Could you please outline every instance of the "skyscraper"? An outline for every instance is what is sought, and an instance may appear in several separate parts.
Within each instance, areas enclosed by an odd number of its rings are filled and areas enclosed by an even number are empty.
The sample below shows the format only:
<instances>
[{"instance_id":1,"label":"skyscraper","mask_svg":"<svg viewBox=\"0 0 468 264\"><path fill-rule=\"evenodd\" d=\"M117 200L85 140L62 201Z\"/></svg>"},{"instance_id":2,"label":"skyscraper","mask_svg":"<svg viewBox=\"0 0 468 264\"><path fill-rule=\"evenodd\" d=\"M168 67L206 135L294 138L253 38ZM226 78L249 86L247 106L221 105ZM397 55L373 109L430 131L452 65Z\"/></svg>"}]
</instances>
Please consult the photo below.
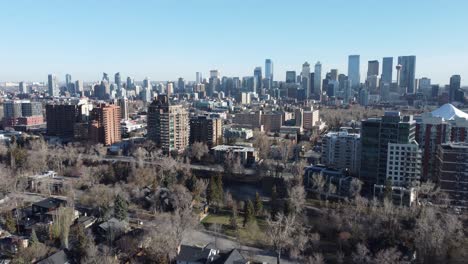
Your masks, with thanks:
<instances>
[{"instance_id":1,"label":"skyscraper","mask_svg":"<svg viewBox=\"0 0 468 264\"><path fill-rule=\"evenodd\" d=\"M271 59L266 59L265 62L265 78L267 78L268 79L270 83L270 87L272 86L273 80L273 63Z\"/></svg>"},{"instance_id":2,"label":"skyscraper","mask_svg":"<svg viewBox=\"0 0 468 264\"><path fill-rule=\"evenodd\" d=\"M114 80L118 90L120 90L122 87L122 83L121 76L119 72L117 72L114 76Z\"/></svg>"},{"instance_id":3,"label":"skyscraper","mask_svg":"<svg viewBox=\"0 0 468 264\"><path fill-rule=\"evenodd\" d=\"M201 72L196 72L196 80L195 80L197 84L202 82L202 76Z\"/></svg>"},{"instance_id":4,"label":"skyscraper","mask_svg":"<svg viewBox=\"0 0 468 264\"><path fill-rule=\"evenodd\" d=\"M321 100L322 90L322 66L320 62L319 61L315 64L314 71L314 91L313 91L315 99L317 100Z\"/></svg>"},{"instance_id":5,"label":"skyscraper","mask_svg":"<svg viewBox=\"0 0 468 264\"><path fill-rule=\"evenodd\" d=\"M103 74L102 81L105 81L109 83L110 81L108 74L104 72Z\"/></svg>"},{"instance_id":6,"label":"skyscraper","mask_svg":"<svg viewBox=\"0 0 468 264\"><path fill-rule=\"evenodd\" d=\"M189 118L186 109L181 105L171 105L168 96L162 95L151 103L148 109L147 129L148 131L147 135L149 139L154 141L163 151L164 153L168 154L172 151L182 152L189 145Z\"/></svg>"},{"instance_id":7,"label":"skyscraper","mask_svg":"<svg viewBox=\"0 0 468 264\"><path fill-rule=\"evenodd\" d=\"M24 82L20 82L19 85L19 92L23 94L28 92L27 91L27 90Z\"/></svg>"},{"instance_id":8,"label":"skyscraper","mask_svg":"<svg viewBox=\"0 0 468 264\"><path fill-rule=\"evenodd\" d=\"M76 82L75 80L75 92L78 93L83 92L83 82L81 80L77 80Z\"/></svg>"},{"instance_id":9,"label":"skyscraper","mask_svg":"<svg viewBox=\"0 0 468 264\"><path fill-rule=\"evenodd\" d=\"M382 67L381 82L391 84L392 82L393 64L393 57L385 57L383 58Z\"/></svg>"},{"instance_id":10,"label":"skyscraper","mask_svg":"<svg viewBox=\"0 0 468 264\"><path fill-rule=\"evenodd\" d=\"M126 89L129 90L133 89L134 88L134 84L133 80L129 75L127 78L126 85Z\"/></svg>"},{"instance_id":11,"label":"skyscraper","mask_svg":"<svg viewBox=\"0 0 468 264\"><path fill-rule=\"evenodd\" d=\"M305 98L308 99L310 98L310 64L307 62L306 62L302 65L301 80L302 88L304 89L305 93Z\"/></svg>"},{"instance_id":12,"label":"skyscraper","mask_svg":"<svg viewBox=\"0 0 468 264\"><path fill-rule=\"evenodd\" d=\"M360 55L350 55L348 58L348 78L350 81L352 90L353 89L358 89L360 85Z\"/></svg>"},{"instance_id":13,"label":"skyscraper","mask_svg":"<svg viewBox=\"0 0 468 264\"><path fill-rule=\"evenodd\" d=\"M449 92L449 98L450 102L456 101L456 95L461 86L461 76L459 75L453 75L450 77Z\"/></svg>"},{"instance_id":14,"label":"skyscraper","mask_svg":"<svg viewBox=\"0 0 468 264\"><path fill-rule=\"evenodd\" d=\"M59 95L59 91L58 87L57 80L56 76L53 74L49 74L48 77L48 92L49 96L54 97L60 96Z\"/></svg>"},{"instance_id":15,"label":"skyscraper","mask_svg":"<svg viewBox=\"0 0 468 264\"><path fill-rule=\"evenodd\" d=\"M296 71L287 71L286 74L286 83L296 83Z\"/></svg>"},{"instance_id":16,"label":"skyscraper","mask_svg":"<svg viewBox=\"0 0 468 264\"><path fill-rule=\"evenodd\" d=\"M256 93L260 91L262 87L262 69L261 67L257 67L254 69L255 87L253 92Z\"/></svg>"},{"instance_id":17,"label":"skyscraper","mask_svg":"<svg viewBox=\"0 0 468 264\"><path fill-rule=\"evenodd\" d=\"M398 64L402 66L401 68L400 77L400 87L405 88L406 88L406 93L411 94L415 92L415 82L416 60L416 56L402 56L398 57Z\"/></svg>"},{"instance_id":18,"label":"skyscraper","mask_svg":"<svg viewBox=\"0 0 468 264\"><path fill-rule=\"evenodd\" d=\"M71 92L72 80L72 76L70 74L66 74L65 76L66 86L67 91Z\"/></svg>"},{"instance_id":19,"label":"skyscraper","mask_svg":"<svg viewBox=\"0 0 468 264\"><path fill-rule=\"evenodd\" d=\"M378 76L379 74L379 61L377 60L370 60L372 61L368 61L368 66L367 77L375 75Z\"/></svg>"}]
</instances>

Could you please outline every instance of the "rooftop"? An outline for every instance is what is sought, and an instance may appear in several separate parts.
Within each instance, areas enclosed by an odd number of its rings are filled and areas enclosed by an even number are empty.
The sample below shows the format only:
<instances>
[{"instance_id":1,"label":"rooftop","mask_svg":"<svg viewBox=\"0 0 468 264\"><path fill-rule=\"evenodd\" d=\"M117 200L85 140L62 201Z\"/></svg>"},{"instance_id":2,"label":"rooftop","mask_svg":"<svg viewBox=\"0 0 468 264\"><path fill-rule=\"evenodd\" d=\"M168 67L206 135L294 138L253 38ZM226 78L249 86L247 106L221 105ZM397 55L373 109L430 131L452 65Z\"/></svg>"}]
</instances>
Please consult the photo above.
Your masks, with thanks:
<instances>
[{"instance_id":1,"label":"rooftop","mask_svg":"<svg viewBox=\"0 0 468 264\"><path fill-rule=\"evenodd\" d=\"M466 113L460 110L451 104L448 103L443 105L439 108L431 112L432 116L441 117L445 119L446 120L452 120L456 118L463 118L468 120L468 113Z\"/></svg>"}]
</instances>

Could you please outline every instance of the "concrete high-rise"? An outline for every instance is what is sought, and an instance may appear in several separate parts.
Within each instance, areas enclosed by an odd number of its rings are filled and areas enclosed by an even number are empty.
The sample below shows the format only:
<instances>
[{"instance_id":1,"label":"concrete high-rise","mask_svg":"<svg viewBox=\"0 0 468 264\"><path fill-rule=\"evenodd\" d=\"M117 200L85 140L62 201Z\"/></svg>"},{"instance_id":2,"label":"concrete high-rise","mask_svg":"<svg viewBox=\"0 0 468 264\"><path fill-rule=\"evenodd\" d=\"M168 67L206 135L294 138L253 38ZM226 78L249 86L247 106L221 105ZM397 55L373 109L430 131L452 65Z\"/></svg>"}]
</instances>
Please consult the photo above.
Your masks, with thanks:
<instances>
[{"instance_id":1,"label":"concrete high-rise","mask_svg":"<svg viewBox=\"0 0 468 264\"><path fill-rule=\"evenodd\" d=\"M379 74L379 61L377 60L370 60L372 61L368 61L368 66L367 77L376 75L377 77Z\"/></svg>"},{"instance_id":2,"label":"concrete high-rise","mask_svg":"<svg viewBox=\"0 0 468 264\"><path fill-rule=\"evenodd\" d=\"M190 130L188 113L182 105L171 105L168 96L162 95L152 102L148 108L147 131L148 129L147 137L155 142L157 146L161 148L165 154L169 154L173 151L181 152L185 150L189 143L189 138Z\"/></svg>"},{"instance_id":3,"label":"concrete high-rise","mask_svg":"<svg viewBox=\"0 0 468 264\"><path fill-rule=\"evenodd\" d=\"M49 74L48 77L48 92L49 96L54 97L60 96L59 95L59 90L56 76L53 74Z\"/></svg>"},{"instance_id":4,"label":"concrete high-rise","mask_svg":"<svg viewBox=\"0 0 468 264\"><path fill-rule=\"evenodd\" d=\"M196 72L196 80L195 81L197 84L202 82L202 76L201 72Z\"/></svg>"},{"instance_id":5,"label":"concrete high-rise","mask_svg":"<svg viewBox=\"0 0 468 264\"><path fill-rule=\"evenodd\" d=\"M415 140L415 129L416 123L413 119L413 116L403 116L398 112L386 112L382 118L371 118L362 122L361 127L361 155L360 178L364 183L367 190L373 188L374 184L381 185L385 185L387 180L387 168L388 146L390 143L405 144L412 144Z\"/></svg>"},{"instance_id":6,"label":"concrete high-rise","mask_svg":"<svg viewBox=\"0 0 468 264\"><path fill-rule=\"evenodd\" d=\"M117 101L119 108L120 106L121 119L123 120L127 120L129 119L128 104L128 99L125 97L121 98L120 97Z\"/></svg>"},{"instance_id":7,"label":"concrete high-rise","mask_svg":"<svg viewBox=\"0 0 468 264\"><path fill-rule=\"evenodd\" d=\"M320 62L319 61L315 64L314 71L314 91L313 91L315 99L317 100L321 100L322 90L322 66Z\"/></svg>"},{"instance_id":8,"label":"concrete high-rise","mask_svg":"<svg viewBox=\"0 0 468 264\"><path fill-rule=\"evenodd\" d=\"M348 78L351 84L351 88L356 90L359 88L360 84L360 55L349 55L348 60Z\"/></svg>"},{"instance_id":9,"label":"concrete high-rise","mask_svg":"<svg viewBox=\"0 0 468 264\"><path fill-rule=\"evenodd\" d=\"M398 57L398 64L401 65L400 78L399 83L401 88L406 88L406 92L409 94L413 94L415 91L416 86L415 85L416 79L415 81L416 61L416 56L402 56Z\"/></svg>"},{"instance_id":10,"label":"concrete high-rise","mask_svg":"<svg viewBox=\"0 0 468 264\"><path fill-rule=\"evenodd\" d=\"M381 82L391 84L393 80L392 81L393 65L393 57L384 57L382 61L382 67Z\"/></svg>"},{"instance_id":11,"label":"concrete high-rise","mask_svg":"<svg viewBox=\"0 0 468 264\"><path fill-rule=\"evenodd\" d=\"M117 142L121 142L121 118L120 107L115 105L103 104L99 104L98 106L93 108L91 112L91 120L89 124L89 135L90 141L96 143L100 143L106 146L111 145Z\"/></svg>"},{"instance_id":12,"label":"concrete high-rise","mask_svg":"<svg viewBox=\"0 0 468 264\"><path fill-rule=\"evenodd\" d=\"M338 169L347 169L352 174L357 175L359 171L360 165L360 134L354 133L348 133L346 130L338 132L330 132L323 136L322 137L322 163L330 167Z\"/></svg>"}]
</instances>

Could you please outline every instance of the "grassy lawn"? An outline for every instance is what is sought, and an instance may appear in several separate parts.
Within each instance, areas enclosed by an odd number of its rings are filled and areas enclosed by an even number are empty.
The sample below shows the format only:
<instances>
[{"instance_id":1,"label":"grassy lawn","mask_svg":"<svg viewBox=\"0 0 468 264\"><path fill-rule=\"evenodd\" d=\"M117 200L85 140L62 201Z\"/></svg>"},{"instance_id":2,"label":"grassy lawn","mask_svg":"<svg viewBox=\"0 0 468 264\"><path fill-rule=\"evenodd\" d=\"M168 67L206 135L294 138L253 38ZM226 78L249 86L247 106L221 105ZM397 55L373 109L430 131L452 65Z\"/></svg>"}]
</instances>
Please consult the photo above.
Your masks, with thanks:
<instances>
[{"instance_id":1,"label":"grassy lawn","mask_svg":"<svg viewBox=\"0 0 468 264\"><path fill-rule=\"evenodd\" d=\"M265 232L266 228L266 223L265 218L261 217L257 217L256 224L247 225L246 227L243 227L243 216L239 215L237 219L238 227L237 233L230 225L230 219L231 215L226 212L219 212L215 213L211 213L201 221L205 228L213 231L212 225L217 224L221 226L219 232L223 234L234 238L238 237L241 243L246 245L257 246L264 246L266 243L266 237Z\"/></svg>"}]
</instances>

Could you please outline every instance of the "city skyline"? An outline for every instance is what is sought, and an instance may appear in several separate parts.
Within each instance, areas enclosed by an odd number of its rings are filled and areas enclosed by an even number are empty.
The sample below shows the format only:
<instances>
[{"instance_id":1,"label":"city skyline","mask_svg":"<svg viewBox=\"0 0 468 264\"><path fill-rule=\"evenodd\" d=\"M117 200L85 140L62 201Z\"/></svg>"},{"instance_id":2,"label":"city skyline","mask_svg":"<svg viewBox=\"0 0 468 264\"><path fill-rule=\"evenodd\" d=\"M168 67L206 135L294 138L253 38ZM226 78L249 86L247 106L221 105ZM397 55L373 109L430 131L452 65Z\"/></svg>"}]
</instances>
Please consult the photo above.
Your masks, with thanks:
<instances>
[{"instance_id":1,"label":"city skyline","mask_svg":"<svg viewBox=\"0 0 468 264\"><path fill-rule=\"evenodd\" d=\"M206 76L211 69L218 69L223 76L251 76L253 67L264 66L265 58L273 60L275 80L283 80L287 70L299 72L303 63L321 61L324 73L336 68L343 74L347 71L347 56L354 54L360 55L360 73L363 80L367 71L367 60L378 60L382 65L382 57L416 55L418 59L416 78L429 77L434 83L448 84L450 76L457 74L464 76L468 75L468 52L463 43L468 38L464 27L468 22L463 13L468 3L455 1L451 4L427 0L424 5L399 1L379 4L379 9L387 12L371 12L374 7L370 1L357 1L339 1L340 8L326 3L296 1L292 4L261 1L250 3L247 9L243 3L219 3L215 1L199 1L195 3L147 2L112 4L108 1L69 3L54 1L47 4L30 1L0 2L5 15L0 18L0 30L10 40L0 43L1 56L4 62L0 68L0 81L46 81L48 73L54 73L61 82L67 73L80 80L99 80L102 72L120 72L125 76L133 76L137 81L149 76L153 80L176 80L180 77L190 80L195 80L195 72L202 72ZM315 31L308 31L310 35L304 35L298 25L308 23L312 25L319 20L324 27L314 27ZM447 41L456 34L458 41ZM288 19L274 19L286 14ZM353 14L353 22L349 23L349 15ZM197 41L208 37L213 41ZM376 26L368 21L379 21ZM314 41L318 36L325 41ZM334 13L333 19L328 15Z\"/></svg>"}]
</instances>

